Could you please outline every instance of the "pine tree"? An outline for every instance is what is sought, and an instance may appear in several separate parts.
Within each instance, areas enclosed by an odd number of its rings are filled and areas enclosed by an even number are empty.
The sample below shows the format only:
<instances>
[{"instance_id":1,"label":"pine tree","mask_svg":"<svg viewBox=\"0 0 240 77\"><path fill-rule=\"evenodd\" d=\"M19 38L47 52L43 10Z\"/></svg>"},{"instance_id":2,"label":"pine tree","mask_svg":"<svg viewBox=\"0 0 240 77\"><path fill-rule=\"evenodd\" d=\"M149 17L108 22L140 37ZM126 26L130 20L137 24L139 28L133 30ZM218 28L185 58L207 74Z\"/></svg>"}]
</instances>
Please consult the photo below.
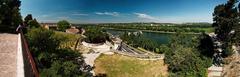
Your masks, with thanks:
<instances>
[{"instance_id":1,"label":"pine tree","mask_svg":"<svg viewBox=\"0 0 240 77\"><path fill-rule=\"evenodd\" d=\"M22 20L19 10L20 10L19 8L21 4L21 1L17 0L0 0L0 32L15 32L15 30L17 27L22 21Z\"/></svg>"},{"instance_id":2,"label":"pine tree","mask_svg":"<svg viewBox=\"0 0 240 77\"><path fill-rule=\"evenodd\" d=\"M226 4L222 4L215 7L213 15L213 25L215 28L215 33L219 36L217 37L221 39L220 40L225 42L229 42L229 39L232 37L229 37L230 32L234 30L234 26L235 28L238 24L239 20L237 7L235 7L235 4L238 2L235 0L229 0Z\"/></svg>"}]
</instances>

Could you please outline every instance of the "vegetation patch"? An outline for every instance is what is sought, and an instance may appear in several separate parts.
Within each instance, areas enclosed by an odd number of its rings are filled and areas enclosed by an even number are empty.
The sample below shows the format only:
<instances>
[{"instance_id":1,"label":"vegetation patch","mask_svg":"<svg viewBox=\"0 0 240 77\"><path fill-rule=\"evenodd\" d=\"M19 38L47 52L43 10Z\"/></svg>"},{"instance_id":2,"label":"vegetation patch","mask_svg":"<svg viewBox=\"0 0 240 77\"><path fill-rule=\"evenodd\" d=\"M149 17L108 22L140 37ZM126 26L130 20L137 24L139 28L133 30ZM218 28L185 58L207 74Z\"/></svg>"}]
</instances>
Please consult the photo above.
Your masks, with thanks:
<instances>
[{"instance_id":1,"label":"vegetation patch","mask_svg":"<svg viewBox=\"0 0 240 77\"><path fill-rule=\"evenodd\" d=\"M166 77L167 75L167 67L168 66L164 65L164 61L162 60L153 61L141 60L134 58L125 56L117 55L111 55L113 56L105 55L101 55L97 60L96 58L95 65L95 70L94 70L98 76L99 75L101 74L104 75L104 74L108 77Z\"/></svg>"},{"instance_id":2,"label":"vegetation patch","mask_svg":"<svg viewBox=\"0 0 240 77\"><path fill-rule=\"evenodd\" d=\"M60 47L63 48L70 48L74 47L78 39L79 40L84 38L79 35L75 34L71 34L63 32L55 32L54 37L60 40L61 40L60 43Z\"/></svg>"},{"instance_id":3,"label":"vegetation patch","mask_svg":"<svg viewBox=\"0 0 240 77\"><path fill-rule=\"evenodd\" d=\"M41 77L74 77L85 76L88 74L82 71L84 70L79 70L85 68L85 66L83 58L80 53L69 48L62 48L60 44L65 40L69 40L67 38L61 37L64 35L55 34L55 32L53 31L40 28L32 28L34 29L30 29L26 35L27 38L29 43L30 49L30 50L33 54L33 56L35 60Z\"/></svg>"},{"instance_id":4,"label":"vegetation patch","mask_svg":"<svg viewBox=\"0 0 240 77\"><path fill-rule=\"evenodd\" d=\"M103 31L102 28L98 27L94 26L96 27L87 27L86 32L84 35L86 35L86 37L85 41L91 43L103 43L107 41L108 39L109 41L109 35L105 32L107 31Z\"/></svg>"}]
</instances>

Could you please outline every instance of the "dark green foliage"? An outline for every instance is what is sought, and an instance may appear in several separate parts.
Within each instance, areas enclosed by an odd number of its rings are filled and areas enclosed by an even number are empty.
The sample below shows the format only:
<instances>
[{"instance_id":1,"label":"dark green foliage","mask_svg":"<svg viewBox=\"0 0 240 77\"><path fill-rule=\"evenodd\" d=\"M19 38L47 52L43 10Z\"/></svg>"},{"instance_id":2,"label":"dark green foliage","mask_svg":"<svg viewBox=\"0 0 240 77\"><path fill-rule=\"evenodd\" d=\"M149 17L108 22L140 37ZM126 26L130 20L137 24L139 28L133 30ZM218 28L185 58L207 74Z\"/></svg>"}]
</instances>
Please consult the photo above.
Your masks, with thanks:
<instances>
[{"instance_id":1,"label":"dark green foliage","mask_svg":"<svg viewBox=\"0 0 240 77\"><path fill-rule=\"evenodd\" d=\"M34 19L33 19L31 14L28 14L24 19L24 25L28 27L29 28L39 28L41 26L34 17Z\"/></svg>"},{"instance_id":2,"label":"dark green foliage","mask_svg":"<svg viewBox=\"0 0 240 77\"><path fill-rule=\"evenodd\" d=\"M211 64L211 58L205 57L205 55L203 54L201 54L201 50L197 50L199 49L197 48L199 43L198 39L193 38L188 40L187 39L186 35L184 35L180 33L178 33L172 38L171 43L167 46L169 47L165 47L165 56L164 60L168 65L169 70L170 74L171 77L205 77L207 74L207 69ZM188 43L185 42L189 41L188 42Z\"/></svg>"},{"instance_id":3,"label":"dark green foliage","mask_svg":"<svg viewBox=\"0 0 240 77\"><path fill-rule=\"evenodd\" d=\"M32 15L33 14L28 14L24 19L25 26L26 25L28 25L29 21L32 20L33 20Z\"/></svg>"},{"instance_id":4,"label":"dark green foliage","mask_svg":"<svg viewBox=\"0 0 240 77\"><path fill-rule=\"evenodd\" d=\"M239 26L239 7L236 7L237 0L227 0L229 1L225 4L222 4L215 7L213 15L213 27L215 27L215 32L217 35L217 36L223 44L222 48L223 50L223 56L228 57L226 56L230 56L232 52L231 48L232 44L239 44L240 27ZM234 31L232 34L231 31Z\"/></svg>"},{"instance_id":5,"label":"dark green foliage","mask_svg":"<svg viewBox=\"0 0 240 77\"><path fill-rule=\"evenodd\" d=\"M52 57L47 59L52 62L46 63L51 66L43 68L39 71L41 72L41 76L46 77L57 77L55 76L60 77L76 77L80 76L84 74L83 72L79 70L82 66L83 68L83 61L81 62L79 62L75 59L81 56L80 55L78 52L67 49L63 49L61 50L57 50L57 52L51 53ZM83 59L82 56L81 58Z\"/></svg>"},{"instance_id":6,"label":"dark green foliage","mask_svg":"<svg viewBox=\"0 0 240 77\"><path fill-rule=\"evenodd\" d=\"M36 51L46 52L47 51L52 51L56 50L57 46L59 46L60 40L57 40L52 37L53 34L54 36L54 32L52 31L40 28L33 28L35 29L31 29L27 34L27 38L28 36L29 43L31 47L31 48L36 49Z\"/></svg>"},{"instance_id":7,"label":"dark green foliage","mask_svg":"<svg viewBox=\"0 0 240 77\"><path fill-rule=\"evenodd\" d=\"M64 20L60 21L57 23L57 28L60 32L61 31L65 32L66 29L70 28L70 23L68 21Z\"/></svg>"},{"instance_id":8,"label":"dark green foliage","mask_svg":"<svg viewBox=\"0 0 240 77\"><path fill-rule=\"evenodd\" d=\"M28 26L30 26L30 28L38 28L42 26L36 21L38 20L35 19L33 20L29 20L28 22Z\"/></svg>"},{"instance_id":9,"label":"dark green foliage","mask_svg":"<svg viewBox=\"0 0 240 77\"><path fill-rule=\"evenodd\" d=\"M131 34L129 36L127 32L126 32L124 33L120 36L123 41L132 46L136 48L139 47L141 47L150 51L156 51L157 46L158 47L157 43L141 35L137 35Z\"/></svg>"},{"instance_id":10,"label":"dark green foliage","mask_svg":"<svg viewBox=\"0 0 240 77\"><path fill-rule=\"evenodd\" d=\"M41 76L46 77L79 77L79 76L75 74L77 74L81 71L77 71L78 69L77 70L78 65L77 65L71 61L64 61L66 62L58 61L54 61L49 69L43 69L43 73L42 71Z\"/></svg>"},{"instance_id":11,"label":"dark green foliage","mask_svg":"<svg viewBox=\"0 0 240 77\"><path fill-rule=\"evenodd\" d=\"M234 27L235 27L240 24L237 23L239 22L238 15L237 7L235 7L236 0L229 0L226 4L222 4L215 7L213 15L213 21L214 21L213 25L215 28L215 33L219 35L217 36L221 39L220 40L227 42L228 42L228 40L232 37L229 37L229 35L230 31L234 29Z\"/></svg>"},{"instance_id":12,"label":"dark green foliage","mask_svg":"<svg viewBox=\"0 0 240 77\"><path fill-rule=\"evenodd\" d=\"M206 32L210 32L212 31L211 24L205 23L197 23L181 24L170 24L158 23L154 24L154 22L151 27L151 23L120 23L112 24L108 23L110 24L90 24L92 25L99 26L103 27L107 29L109 28L114 29L126 29L143 30L157 31L168 32L180 32L178 31L184 32L197 33ZM87 25L86 25L84 26L89 26Z\"/></svg>"},{"instance_id":13,"label":"dark green foliage","mask_svg":"<svg viewBox=\"0 0 240 77\"><path fill-rule=\"evenodd\" d=\"M222 57L227 57L233 54L234 53L231 47L231 46L226 47L228 48L223 49Z\"/></svg>"},{"instance_id":14,"label":"dark green foliage","mask_svg":"<svg viewBox=\"0 0 240 77\"><path fill-rule=\"evenodd\" d=\"M11 32L11 33L15 32L15 31L18 26L18 25L22 23L22 19L19 11L21 10L19 8L21 4L21 1L17 0L0 0L0 7L1 5L0 10L0 32Z\"/></svg>"},{"instance_id":15,"label":"dark green foliage","mask_svg":"<svg viewBox=\"0 0 240 77\"><path fill-rule=\"evenodd\" d=\"M156 53L162 53L160 54L165 53L167 52L165 51L170 51L168 46L163 44L164 45L160 45L159 49L158 47L159 51L156 51Z\"/></svg>"},{"instance_id":16,"label":"dark green foliage","mask_svg":"<svg viewBox=\"0 0 240 77\"><path fill-rule=\"evenodd\" d=\"M211 38L211 37L204 33L205 34L201 34L200 39L199 37L200 40L198 48L200 51L200 53L207 57L213 57L214 51L214 47L213 42Z\"/></svg>"},{"instance_id":17,"label":"dark green foliage","mask_svg":"<svg viewBox=\"0 0 240 77\"><path fill-rule=\"evenodd\" d=\"M109 36L106 32L102 31L104 30L99 27L88 27L85 34L83 35L86 35L86 40L85 38L86 42L93 43L103 43L107 40L111 40L109 38Z\"/></svg>"},{"instance_id":18,"label":"dark green foliage","mask_svg":"<svg viewBox=\"0 0 240 77\"><path fill-rule=\"evenodd\" d=\"M78 77L84 75L84 74L80 69L80 68L84 68L85 66L83 58L79 52L64 48L60 48L60 42L65 40L67 40L63 38L59 38L53 31L40 28L32 28L26 35L28 39L30 48L30 51L32 51L34 55L33 55L34 57L39 70L42 77ZM58 38L56 38L57 36Z\"/></svg>"}]
</instances>

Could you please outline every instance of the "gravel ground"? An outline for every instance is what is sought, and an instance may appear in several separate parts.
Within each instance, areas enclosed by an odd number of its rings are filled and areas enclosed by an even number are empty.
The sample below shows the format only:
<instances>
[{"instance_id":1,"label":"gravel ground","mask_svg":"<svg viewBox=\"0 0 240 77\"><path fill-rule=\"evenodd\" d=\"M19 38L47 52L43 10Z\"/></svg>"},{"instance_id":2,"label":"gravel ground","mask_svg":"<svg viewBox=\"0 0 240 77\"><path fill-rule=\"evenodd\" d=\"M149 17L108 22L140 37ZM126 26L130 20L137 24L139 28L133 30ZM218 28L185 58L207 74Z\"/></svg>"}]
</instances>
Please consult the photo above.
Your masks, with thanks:
<instances>
[{"instance_id":1,"label":"gravel ground","mask_svg":"<svg viewBox=\"0 0 240 77\"><path fill-rule=\"evenodd\" d=\"M16 64L17 64L17 48L18 42L17 44L18 40L17 42L18 38L18 35L16 34L0 34L0 77L16 77L16 72L17 68Z\"/></svg>"},{"instance_id":2,"label":"gravel ground","mask_svg":"<svg viewBox=\"0 0 240 77\"><path fill-rule=\"evenodd\" d=\"M237 47L233 46L233 49L235 53L230 57L230 61L231 61L229 64L225 65L224 64L223 77L240 77L240 57L239 50L240 52L240 47Z\"/></svg>"}]
</instances>

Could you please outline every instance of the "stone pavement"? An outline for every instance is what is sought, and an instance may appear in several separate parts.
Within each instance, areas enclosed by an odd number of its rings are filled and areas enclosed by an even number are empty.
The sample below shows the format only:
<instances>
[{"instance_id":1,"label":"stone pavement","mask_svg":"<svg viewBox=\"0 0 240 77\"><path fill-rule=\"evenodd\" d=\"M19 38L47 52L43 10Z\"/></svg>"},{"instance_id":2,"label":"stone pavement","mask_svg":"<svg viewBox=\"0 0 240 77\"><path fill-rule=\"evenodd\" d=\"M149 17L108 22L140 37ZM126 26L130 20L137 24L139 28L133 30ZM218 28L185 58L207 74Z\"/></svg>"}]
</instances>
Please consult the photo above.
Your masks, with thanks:
<instances>
[{"instance_id":1,"label":"stone pavement","mask_svg":"<svg viewBox=\"0 0 240 77\"><path fill-rule=\"evenodd\" d=\"M6 33L2 34L0 32L0 77L16 77L17 71L17 56L18 40L18 35L16 34L4 34Z\"/></svg>"}]
</instances>

